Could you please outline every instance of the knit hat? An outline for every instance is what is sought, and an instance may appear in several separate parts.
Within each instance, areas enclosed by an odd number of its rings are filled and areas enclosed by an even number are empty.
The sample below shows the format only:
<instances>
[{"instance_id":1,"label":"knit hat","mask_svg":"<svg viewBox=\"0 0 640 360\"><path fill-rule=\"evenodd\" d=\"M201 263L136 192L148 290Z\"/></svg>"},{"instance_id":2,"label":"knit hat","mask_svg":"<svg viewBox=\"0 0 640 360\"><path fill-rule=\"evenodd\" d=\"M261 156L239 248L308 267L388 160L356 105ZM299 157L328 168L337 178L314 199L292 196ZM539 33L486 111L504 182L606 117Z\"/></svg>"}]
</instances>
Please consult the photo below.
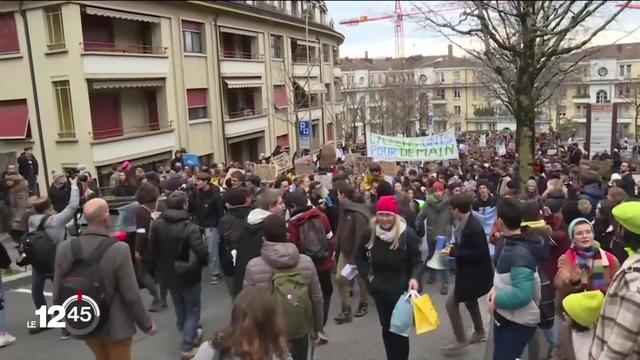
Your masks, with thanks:
<instances>
[{"instance_id":1,"label":"knit hat","mask_svg":"<svg viewBox=\"0 0 640 360\"><path fill-rule=\"evenodd\" d=\"M271 242L281 242L279 243L287 242L287 225L284 217L277 214L271 214L264 218L263 223L264 240Z\"/></svg>"},{"instance_id":2,"label":"knit hat","mask_svg":"<svg viewBox=\"0 0 640 360\"><path fill-rule=\"evenodd\" d=\"M638 216L640 213L640 202L634 201L628 201L622 203L615 207L612 211L614 217L624 229L632 233L636 234L640 234L640 216Z\"/></svg>"},{"instance_id":3,"label":"knit hat","mask_svg":"<svg viewBox=\"0 0 640 360\"><path fill-rule=\"evenodd\" d=\"M561 301L565 311L573 321L585 327L590 328L598 321L604 302L605 296L601 291L597 290L575 293L567 296Z\"/></svg>"},{"instance_id":4,"label":"knit hat","mask_svg":"<svg viewBox=\"0 0 640 360\"><path fill-rule=\"evenodd\" d=\"M208 182L211 180L211 174L206 172L200 172L197 176L196 178L203 181Z\"/></svg>"},{"instance_id":5,"label":"knit hat","mask_svg":"<svg viewBox=\"0 0 640 360\"><path fill-rule=\"evenodd\" d=\"M590 221L585 218L581 217L579 217L575 219L569 224L568 231L569 238L572 242L574 235L574 233L576 225L584 223L589 225L590 226L592 231L593 231L593 226Z\"/></svg>"},{"instance_id":6,"label":"knit hat","mask_svg":"<svg viewBox=\"0 0 640 360\"><path fill-rule=\"evenodd\" d=\"M376 213L391 213L397 215L398 213L398 205L395 196L383 196L379 198L379 199L376 205Z\"/></svg>"},{"instance_id":7,"label":"knit hat","mask_svg":"<svg viewBox=\"0 0 640 360\"><path fill-rule=\"evenodd\" d=\"M444 191L445 187L443 183L438 181L433 184L432 188L434 192L437 191Z\"/></svg>"},{"instance_id":8,"label":"knit hat","mask_svg":"<svg viewBox=\"0 0 640 360\"><path fill-rule=\"evenodd\" d=\"M246 190L242 188L236 188L238 189L233 189L229 191L225 194L226 202L231 206L240 206L245 205L246 201L247 201L248 195Z\"/></svg>"},{"instance_id":9,"label":"knit hat","mask_svg":"<svg viewBox=\"0 0 640 360\"><path fill-rule=\"evenodd\" d=\"M371 172L378 171L382 171L382 169L379 163L375 162L373 162L369 164L369 171Z\"/></svg>"},{"instance_id":10,"label":"knit hat","mask_svg":"<svg viewBox=\"0 0 640 360\"><path fill-rule=\"evenodd\" d=\"M58 179L66 177L66 176L63 172L55 171L54 170L53 177L53 181L56 182L58 181Z\"/></svg>"},{"instance_id":11,"label":"knit hat","mask_svg":"<svg viewBox=\"0 0 640 360\"><path fill-rule=\"evenodd\" d=\"M395 194L394 188L393 187L389 182L385 181L381 181L376 189L376 193L379 198L385 196L390 196Z\"/></svg>"},{"instance_id":12,"label":"knit hat","mask_svg":"<svg viewBox=\"0 0 640 360\"><path fill-rule=\"evenodd\" d=\"M129 170L129 169L131 166L130 162L128 161L124 161L121 166L121 167L123 171Z\"/></svg>"}]
</instances>

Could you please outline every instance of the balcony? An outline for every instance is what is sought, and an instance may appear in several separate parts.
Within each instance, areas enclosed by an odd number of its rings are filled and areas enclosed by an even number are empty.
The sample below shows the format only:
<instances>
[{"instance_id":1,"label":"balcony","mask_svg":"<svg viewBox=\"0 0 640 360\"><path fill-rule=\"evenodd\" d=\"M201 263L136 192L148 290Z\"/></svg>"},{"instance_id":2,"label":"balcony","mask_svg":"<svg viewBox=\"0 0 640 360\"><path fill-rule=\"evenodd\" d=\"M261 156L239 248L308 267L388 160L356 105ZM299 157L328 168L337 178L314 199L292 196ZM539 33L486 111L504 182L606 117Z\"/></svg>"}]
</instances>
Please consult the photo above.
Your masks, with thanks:
<instances>
[{"instance_id":1,"label":"balcony","mask_svg":"<svg viewBox=\"0 0 640 360\"><path fill-rule=\"evenodd\" d=\"M146 128L132 128L118 129L127 135L106 140L96 140L91 143L91 150L94 161L98 166L128 159L140 157L164 151L172 151L176 146L174 130L169 122L151 131Z\"/></svg>"},{"instance_id":2,"label":"balcony","mask_svg":"<svg viewBox=\"0 0 640 360\"><path fill-rule=\"evenodd\" d=\"M225 86L223 90L223 96L225 100L225 113L224 115L225 121L233 121L257 117L264 116L266 113L262 101L262 86L257 84L235 83L229 79L225 79Z\"/></svg>"},{"instance_id":3,"label":"balcony","mask_svg":"<svg viewBox=\"0 0 640 360\"><path fill-rule=\"evenodd\" d=\"M130 77L150 75L159 76L167 76L169 69L167 47L162 46L160 18L90 7L85 7L81 16L82 38L81 46L84 72L90 77L110 77L124 75L124 77Z\"/></svg>"},{"instance_id":4,"label":"balcony","mask_svg":"<svg viewBox=\"0 0 640 360\"><path fill-rule=\"evenodd\" d=\"M238 29L226 28L220 28L221 55L223 59L248 60L262 60L263 58L258 49L258 41L257 34L255 33Z\"/></svg>"},{"instance_id":5,"label":"balcony","mask_svg":"<svg viewBox=\"0 0 640 360\"><path fill-rule=\"evenodd\" d=\"M434 104L446 104L447 102L447 101L446 97L442 96L434 96L433 98L432 96L431 103Z\"/></svg>"},{"instance_id":6,"label":"balcony","mask_svg":"<svg viewBox=\"0 0 640 360\"><path fill-rule=\"evenodd\" d=\"M573 96L573 103L589 103L590 99L590 95L588 93L586 94L577 94Z\"/></svg>"},{"instance_id":7,"label":"balcony","mask_svg":"<svg viewBox=\"0 0 640 360\"><path fill-rule=\"evenodd\" d=\"M231 121L240 120L263 116L266 114L267 110L263 108L257 109L247 109L249 108L243 110L225 113L225 121Z\"/></svg>"}]
</instances>

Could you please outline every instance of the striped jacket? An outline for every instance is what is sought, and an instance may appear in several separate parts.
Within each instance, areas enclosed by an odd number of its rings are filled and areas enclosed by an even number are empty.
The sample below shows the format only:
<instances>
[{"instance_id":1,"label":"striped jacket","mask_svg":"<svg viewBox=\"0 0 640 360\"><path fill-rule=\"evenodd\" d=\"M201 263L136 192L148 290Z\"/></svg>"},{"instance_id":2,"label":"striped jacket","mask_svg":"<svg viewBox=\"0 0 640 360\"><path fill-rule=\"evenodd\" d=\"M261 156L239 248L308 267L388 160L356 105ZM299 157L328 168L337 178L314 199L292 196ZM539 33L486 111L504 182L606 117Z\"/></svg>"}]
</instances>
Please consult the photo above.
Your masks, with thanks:
<instances>
[{"instance_id":1,"label":"striped jacket","mask_svg":"<svg viewBox=\"0 0 640 360\"><path fill-rule=\"evenodd\" d=\"M637 251L626 260L614 277L608 289L603 309L596 329L595 336L589 355L589 360L618 359L640 359L640 251Z\"/></svg>"}]
</instances>

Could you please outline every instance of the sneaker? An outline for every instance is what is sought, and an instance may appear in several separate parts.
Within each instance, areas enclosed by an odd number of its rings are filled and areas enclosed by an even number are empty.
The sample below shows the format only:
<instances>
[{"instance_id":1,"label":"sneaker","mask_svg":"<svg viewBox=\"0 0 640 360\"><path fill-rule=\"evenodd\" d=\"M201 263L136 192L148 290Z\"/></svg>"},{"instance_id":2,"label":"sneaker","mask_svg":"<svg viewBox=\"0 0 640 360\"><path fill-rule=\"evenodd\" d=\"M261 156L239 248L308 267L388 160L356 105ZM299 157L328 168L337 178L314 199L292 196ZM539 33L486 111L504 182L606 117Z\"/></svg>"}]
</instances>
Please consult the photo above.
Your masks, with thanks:
<instances>
[{"instance_id":1,"label":"sneaker","mask_svg":"<svg viewBox=\"0 0 640 360\"><path fill-rule=\"evenodd\" d=\"M443 346L441 349L442 354L446 357L451 357L458 356L462 354L466 351L468 343L461 343L456 341L456 342Z\"/></svg>"},{"instance_id":2,"label":"sneaker","mask_svg":"<svg viewBox=\"0 0 640 360\"><path fill-rule=\"evenodd\" d=\"M203 341L203 332L202 327L198 327L197 329L197 333L196 338L194 342L194 345L197 347L201 345Z\"/></svg>"},{"instance_id":3,"label":"sneaker","mask_svg":"<svg viewBox=\"0 0 640 360\"><path fill-rule=\"evenodd\" d=\"M357 311L353 314L353 316L358 317L364 317L368 312L368 305L366 304L360 304Z\"/></svg>"},{"instance_id":4,"label":"sneaker","mask_svg":"<svg viewBox=\"0 0 640 360\"><path fill-rule=\"evenodd\" d=\"M189 351L187 352L181 351L180 355L182 360L191 360L196 354L198 350L198 347L194 347Z\"/></svg>"},{"instance_id":5,"label":"sneaker","mask_svg":"<svg viewBox=\"0 0 640 360\"><path fill-rule=\"evenodd\" d=\"M342 312L336 317L334 318L335 324L339 325L347 323L351 323L353 320L353 316L349 307L348 309L346 309Z\"/></svg>"},{"instance_id":6,"label":"sneaker","mask_svg":"<svg viewBox=\"0 0 640 360\"><path fill-rule=\"evenodd\" d=\"M446 285L442 285L441 289L440 290L440 294L443 295L448 295L448 286Z\"/></svg>"},{"instance_id":7,"label":"sneaker","mask_svg":"<svg viewBox=\"0 0 640 360\"><path fill-rule=\"evenodd\" d=\"M480 332L474 332L469 339L469 344L474 344L484 342L487 340L486 333L484 332L478 333Z\"/></svg>"},{"instance_id":8,"label":"sneaker","mask_svg":"<svg viewBox=\"0 0 640 360\"><path fill-rule=\"evenodd\" d=\"M71 338L71 334L65 329L62 329L61 333L60 340L63 341L67 340Z\"/></svg>"},{"instance_id":9,"label":"sneaker","mask_svg":"<svg viewBox=\"0 0 640 360\"><path fill-rule=\"evenodd\" d=\"M16 340L16 338L7 332L5 332L1 335L0 336L0 348L11 344L15 342Z\"/></svg>"},{"instance_id":10,"label":"sneaker","mask_svg":"<svg viewBox=\"0 0 640 360\"><path fill-rule=\"evenodd\" d=\"M211 277L210 285L216 285L220 283L220 279L219 276L215 275Z\"/></svg>"},{"instance_id":11,"label":"sneaker","mask_svg":"<svg viewBox=\"0 0 640 360\"><path fill-rule=\"evenodd\" d=\"M161 301L159 300L153 300L149 307L148 311L151 312L157 312L161 311L162 307Z\"/></svg>"},{"instance_id":12,"label":"sneaker","mask_svg":"<svg viewBox=\"0 0 640 360\"><path fill-rule=\"evenodd\" d=\"M324 345L328 343L328 339L325 333L323 332L318 332L318 338L316 342L317 345L319 346Z\"/></svg>"}]
</instances>

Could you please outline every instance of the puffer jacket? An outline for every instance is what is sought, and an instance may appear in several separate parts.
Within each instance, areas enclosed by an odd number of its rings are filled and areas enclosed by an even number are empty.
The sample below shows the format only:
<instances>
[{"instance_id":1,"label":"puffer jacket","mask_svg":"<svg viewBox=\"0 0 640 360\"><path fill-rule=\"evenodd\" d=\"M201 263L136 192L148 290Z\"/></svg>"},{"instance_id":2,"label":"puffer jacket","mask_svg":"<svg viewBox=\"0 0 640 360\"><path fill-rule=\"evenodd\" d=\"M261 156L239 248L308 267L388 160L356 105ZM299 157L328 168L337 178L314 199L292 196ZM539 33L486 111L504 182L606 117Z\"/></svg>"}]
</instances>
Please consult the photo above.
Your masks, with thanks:
<instances>
[{"instance_id":1,"label":"puffer jacket","mask_svg":"<svg viewBox=\"0 0 640 360\"><path fill-rule=\"evenodd\" d=\"M9 203L12 216L11 229L18 231L28 231L27 223L28 217L27 213L28 203L28 185L26 181L22 179L15 183L13 185L9 190Z\"/></svg>"},{"instance_id":2,"label":"puffer jacket","mask_svg":"<svg viewBox=\"0 0 640 360\"><path fill-rule=\"evenodd\" d=\"M328 244L328 248L330 256L324 259L315 261L316 270L321 271L329 270L333 266L332 256L336 247L334 236L329 223L328 219L324 213L318 209L310 206L307 206L293 212L287 227L288 236L288 240L295 245L300 251L301 229L303 224L316 218L320 220L324 230L324 236L326 237Z\"/></svg>"},{"instance_id":3,"label":"puffer jacket","mask_svg":"<svg viewBox=\"0 0 640 360\"><path fill-rule=\"evenodd\" d=\"M314 329L317 333L323 329L323 300L321 287L313 261L307 256L299 253L297 247L291 243L279 243L264 241L262 245L260 256L251 260L247 266L244 279L244 287L260 286L271 290L274 273L274 269L288 269L296 267L307 281L313 308L313 319Z\"/></svg>"}]
</instances>

